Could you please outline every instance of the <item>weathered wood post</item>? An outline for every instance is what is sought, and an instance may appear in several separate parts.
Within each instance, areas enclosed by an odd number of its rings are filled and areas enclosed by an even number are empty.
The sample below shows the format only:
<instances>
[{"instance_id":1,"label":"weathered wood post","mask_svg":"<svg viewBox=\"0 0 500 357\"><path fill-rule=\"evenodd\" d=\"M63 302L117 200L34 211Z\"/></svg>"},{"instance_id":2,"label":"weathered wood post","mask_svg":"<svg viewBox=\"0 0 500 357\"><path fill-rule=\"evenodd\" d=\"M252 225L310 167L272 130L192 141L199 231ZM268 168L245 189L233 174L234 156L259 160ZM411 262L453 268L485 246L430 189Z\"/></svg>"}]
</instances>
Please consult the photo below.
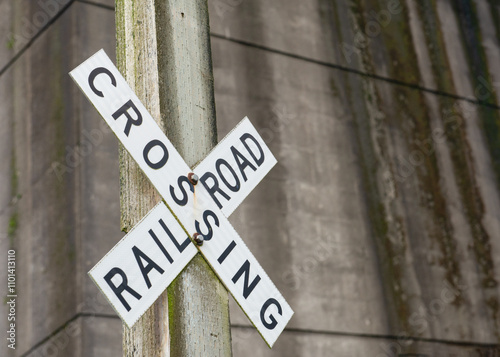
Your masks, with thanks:
<instances>
[{"instance_id":1,"label":"weathered wood post","mask_svg":"<svg viewBox=\"0 0 500 357\"><path fill-rule=\"evenodd\" d=\"M205 157L217 142L213 79L210 44L207 0L116 0L117 58L118 67L134 91L160 125L187 163L192 166ZM231 345L227 291L199 254L131 330L124 326L123 348L125 356L231 356ZM127 152L120 148L120 170L122 229L128 232L161 198Z\"/></svg>"}]
</instances>

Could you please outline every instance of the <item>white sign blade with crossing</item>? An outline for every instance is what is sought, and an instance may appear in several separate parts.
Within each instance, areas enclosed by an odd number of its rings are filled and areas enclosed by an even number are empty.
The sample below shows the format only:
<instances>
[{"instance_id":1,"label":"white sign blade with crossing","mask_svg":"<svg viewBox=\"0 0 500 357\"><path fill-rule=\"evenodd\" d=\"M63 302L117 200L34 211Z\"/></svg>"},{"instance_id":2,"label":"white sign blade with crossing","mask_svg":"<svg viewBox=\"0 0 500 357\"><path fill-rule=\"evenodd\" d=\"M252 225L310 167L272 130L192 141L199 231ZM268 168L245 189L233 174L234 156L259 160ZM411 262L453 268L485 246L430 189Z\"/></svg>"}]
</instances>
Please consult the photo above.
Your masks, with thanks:
<instances>
[{"instance_id":1,"label":"white sign blade with crossing","mask_svg":"<svg viewBox=\"0 0 500 357\"><path fill-rule=\"evenodd\" d=\"M213 187L205 185L193 186L187 177L190 169L128 85L106 54L101 50L70 73L72 77L96 108L156 188L169 207L189 234L202 234L206 243L199 249L269 345L272 346L294 313L227 219L214 199ZM241 143L246 151L240 151L233 144L231 152L235 167L229 164L230 157L226 157L226 163L244 180L253 173L266 161L265 151L252 151L252 141L254 150L259 147L258 140L250 137ZM113 281L114 275L107 278ZM232 174L228 168L226 174Z\"/></svg>"},{"instance_id":2,"label":"white sign blade with crossing","mask_svg":"<svg viewBox=\"0 0 500 357\"><path fill-rule=\"evenodd\" d=\"M162 201L154 208L124 237L94 267L89 274L127 326L131 327L156 300L196 254L197 250L189 238Z\"/></svg>"}]
</instances>

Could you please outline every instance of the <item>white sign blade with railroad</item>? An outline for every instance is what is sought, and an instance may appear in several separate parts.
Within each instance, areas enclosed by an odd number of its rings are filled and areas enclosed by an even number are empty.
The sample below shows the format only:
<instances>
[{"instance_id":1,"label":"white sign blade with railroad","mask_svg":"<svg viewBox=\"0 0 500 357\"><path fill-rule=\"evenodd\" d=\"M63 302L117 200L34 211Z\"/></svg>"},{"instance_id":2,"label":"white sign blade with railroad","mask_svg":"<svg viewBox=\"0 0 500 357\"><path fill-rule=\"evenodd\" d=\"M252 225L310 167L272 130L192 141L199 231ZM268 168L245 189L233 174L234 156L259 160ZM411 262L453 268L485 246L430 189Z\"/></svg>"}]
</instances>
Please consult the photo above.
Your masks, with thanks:
<instances>
[{"instance_id":1,"label":"white sign blade with railroad","mask_svg":"<svg viewBox=\"0 0 500 357\"><path fill-rule=\"evenodd\" d=\"M179 222L172 215L163 204L159 204L92 269L91 276L126 323L131 326L154 301L196 253L194 244L186 244L186 233L197 243L197 247L268 344L272 346L292 316L293 311L229 222L227 218L276 163L275 159L248 119L244 119L195 169L193 173L131 89L107 55L102 49L70 73L73 78L153 184Z\"/></svg>"},{"instance_id":2,"label":"white sign blade with railroad","mask_svg":"<svg viewBox=\"0 0 500 357\"><path fill-rule=\"evenodd\" d=\"M197 252L185 233L164 204L160 203L143 218L89 273L127 325L131 327L153 303ZM200 177L200 182L221 206L222 213L228 217L241 202L270 170L276 162L275 158L266 151L267 160L254 172L241 179L236 173L232 147L241 150L242 142L251 135L258 138L253 149L256 153L261 151L257 148L263 145L260 136L246 117L209 154L193 171ZM144 274L144 260L151 261L150 271L154 268L160 274ZM109 284L110 271L115 272L114 277L119 280L114 284ZM141 291L146 291L145 295L140 295L132 287L142 286ZM126 299L127 293L133 296L141 296L141 299ZM149 243L148 253L139 246ZM179 259L173 256L180 252ZM102 284L103 278L108 284ZM122 283L126 278L127 284Z\"/></svg>"}]
</instances>

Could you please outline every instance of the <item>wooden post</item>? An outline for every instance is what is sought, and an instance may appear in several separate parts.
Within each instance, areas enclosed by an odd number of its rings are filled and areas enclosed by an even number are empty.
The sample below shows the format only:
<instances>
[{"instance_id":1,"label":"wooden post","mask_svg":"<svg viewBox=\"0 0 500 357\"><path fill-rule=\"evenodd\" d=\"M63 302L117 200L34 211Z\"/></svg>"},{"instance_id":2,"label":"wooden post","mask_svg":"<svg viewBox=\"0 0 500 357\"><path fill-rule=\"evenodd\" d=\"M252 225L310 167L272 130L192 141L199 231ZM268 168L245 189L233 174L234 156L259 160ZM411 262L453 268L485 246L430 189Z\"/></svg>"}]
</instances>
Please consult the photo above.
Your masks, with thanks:
<instances>
[{"instance_id":1,"label":"wooden post","mask_svg":"<svg viewBox=\"0 0 500 357\"><path fill-rule=\"evenodd\" d=\"M217 142L212 63L211 58L207 0L116 0L117 58L118 67L134 90L188 164L192 166L205 157ZM228 298L226 290L201 256L197 255L170 287L130 330L124 325L123 347L125 356L231 356L231 349ZM128 231L161 199L126 151L120 148L120 170L122 229Z\"/></svg>"}]
</instances>

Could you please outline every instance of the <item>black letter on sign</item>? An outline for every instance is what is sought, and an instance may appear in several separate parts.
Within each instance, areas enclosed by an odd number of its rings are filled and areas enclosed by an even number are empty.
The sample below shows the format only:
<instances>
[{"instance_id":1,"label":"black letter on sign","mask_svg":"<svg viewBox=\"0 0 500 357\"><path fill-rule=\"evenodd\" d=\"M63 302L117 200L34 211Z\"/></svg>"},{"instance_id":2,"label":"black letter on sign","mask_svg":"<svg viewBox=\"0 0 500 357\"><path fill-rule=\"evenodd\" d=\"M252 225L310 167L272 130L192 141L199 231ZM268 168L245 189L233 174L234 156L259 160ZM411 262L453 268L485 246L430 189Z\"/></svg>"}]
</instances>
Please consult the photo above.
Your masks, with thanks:
<instances>
[{"instance_id":1,"label":"black letter on sign","mask_svg":"<svg viewBox=\"0 0 500 357\"><path fill-rule=\"evenodd\" d=\"M233 154L235 160L239 168L243 178L246 183L247 179L244 169L248 166L254 171L256 171L256 168L251 164L249 160L248 160L233 146L231 146L231 150ZM241 162L239 158L243 159L242 160Z\"/></svg>"},{"instance_id":2,"label":"black letter on sign","mask_svg":"<svg viewBox=\"0 0 500 357\"><path fill-rule=\"evenodd\" d=\"M222 208L222 204L219 201L215 195L216 192L220 193L225 199L230 200L230 197L223 191L219 188L218 180L214 174L208 171L200 178L200 181L211 196L214 201L218 206L220 208ZM209 187L206 181L210 178L214 181L212 187Z\"/></svg>"},{"instance_id":3,"label":"black letter on sign","mask_svg":"<svg viewBox=\"0 0 500 357\"><path fill-rule=\"evenodd\" d=\"M277 300L273 298L269 298L264 304L261 309L261 311L260 315L261 321L266 328L271 330L275 328L277 324L276 320L272 314L269 317L271 321L272 322L269 322L265 321L265 313L270 305L273 304L277 306L279 316L280 315L282 315L282 310L281 306Z\"/></svg>"},{"instance_id":4,"label":"black letter on sign","mask_svg":"<svg viewBox=\"0 0 500 357\"><path fill-rule=\"evenodd\" d=\"M243 273L245 273L243 295L245 299L249 296L261 279L259 275L258 274L249 286L248 282L249 284L249 276L250 264L248 260L245 261L245 262L239 270L232 279L233 283L236 283Z\"/></svg>"},{"instance_id":5,"label":"black letter on sign","mask_svg":"<svg viewBox=\"0 0 500 357\"><path fill-rule=\"evenodd\" d=\"M208 218L210 215L213 219L216 226L219 227L219 220L217 216L213 211L207 210L203 213L203 219L205 224L208 228L209 231L206 235L201 233L200 229L200 225L198 221L195 221L195 226L198 234L204 235L203 236L205 241L210 241L213 235L212 225L208 222Z\"/></svg>"},{"instance_id":6,"label":"black letter on sign","mask_svg":"<svg viewBox=\"0 0 500 357\"><path fill-rule=\"evenodd\" d=\"M168 151L164 144L159 140L156 139L151 141L145 146L143 153L143 156L145 161L148 165L150 167L154 169L159 169L163 167L167 162L169 157ZM151 149L156 146L159 146L163 151L163 157L156 163L152 163L149 159L148 155Z\"/></svg>"},{"instance_id":7,"label":"black letter on sign","mask_svg":"<svg viewBox=\"0 0 500 357\"><path fill-rule=\"evenodd\" d=\"M218 174L221 179L230 190L234 192L238 192L240 188L240 182L238 177L232 167L223 159L218 159L216 162L216 169ZM234 187L233 185L232 187L224 176L221 169L221 165L224 165L231 173L235 181Z\"/></svg>"},{"instance_id":8,"label":"black letter on sign","mask_svg":"<svg viewBox=\"0 0 500 357\"><path fill-rule=\"evenodd\" d=\"M143 297L134 290L128 286L128 281L127 277L124 272L120 269L115 267L116 268L111 269L108 273L104 278L104 279L108 284L118 298L126 309L128 311L132 310L129 305L122 295L123 291L125 290L137 299L139 300ZM120 275L122 278L122 282L119 286L115 286L112 282L112 278L116 275Z\"/></svg>"},{"instance_id":9,"label":"black letter on sign","mask_svg":"<svg viewBox=\"0 0 500 357\"><path fill-rule=\"evenodd\" d=\"M218 261L221 265L227 257L232 251L236 246L236 244L234 240L233 240L223 253L222 253L218 259Z\"/></svg>"},{"instance_id":10,"label":"black letter on sign","mask_svg":"<svg viewBox=\"0 0 500 357\"><path fill-rule=\"evenodd\" d=\"M160 267L148 257L148 256L135 246L132 249L132 250L137 261L137 263L141 271L147 286L149 288L151 287L151 283L149 278L148 275L149 273L153 268L157 270L160 274L164 274L164 270ZM143 259L148 263L146 267L144 267L144 266L141 259Z\"/></svg>"},{"instance_id":11,"label":"black letter on sign","mask_svg":"<svg viewBox=\"0 0 500 357\"><path fill-rule=\"evenodd\" d=\"M167 259L170 263L173 263L173 260L168 252L158 238L152 229L150 229L149 232L150 235L158 246ZM159 220L162 222L163 222L161 219Z\"/></svg>"},{"instance_id":12,"label":"black letter on sign","mask_svg":"<svg viewBox=\"0 0 500 357\"><path fill-rule=\"evenodd\" d=\"M104 73L108 75L111 79L111 82L114 87L116 87L116 80L112 73L107 69L102 67L98 67L91 72L88 79L90 87L95 94L101 97L105 97L101 91L97 90L94 84L95 79L99 74Z\"/></svg>"},{"instance_id":13,"label":"black letter on sign","mask_svg":"<svg viewBox=\"0 0 500 357\"><path fill-rule=\"evenodd\" d=\"M182 244L182 245L178 243L178 242L166 225L162 219L160 219L159 222L165 231L169 236L171 240L174 244L180 253L184 252L183 251L190 243L191 242L189 237L188 236Z\"/></svg>"},{"instance_id":14,"label":"black letter on sign","mask_svg":"<svg viewBox=\"0 0 500 357\"><path fill-rule=\"evenodd\" d=\"M120 116L125 115L127 118L127 122L124 131L124 133L128 136L130 132L132 124L136 126L140 126L142 123L142 116L132 101L133 100L130 100L126 103L112 115L115 120L117 120ZM137 118L134 120L130 115L128 111L128 110L132 108L135 113Z\"/></svg>"},{"instance_id":15,"label":"black letter on sign","mask_svg":"<svg viewBox=\"0 0 500 357\"><path fill-rule=\"evenodd\" d=\"M176 203L181 206L185 206L187 204L188 200L188 196L183 186L183 182L185 182L189 185L190 191L194 193L194 187L186 176L180 176L178 179L178 185L182 193L182 199L178 199L175 194L173 186L170 185L170 190L171 196Z\"/></svg>"},{"instance_id":16,"label":"black letter on sign","mask_svg":"<svg viewBox=\"0 0 500 357\"><path fill-rule=\"evenodd\" d=\"M258 166L260 167L261 165L264 161L264 153L262 148L258 142L251 134L247 133L246 133L240 137L240 139L243 144ZM258 160L255 155L250 149L246 141L248 139L252 140L255 143L259 150L260 154L260 158Z\"/></svg>"}]
</instances>

